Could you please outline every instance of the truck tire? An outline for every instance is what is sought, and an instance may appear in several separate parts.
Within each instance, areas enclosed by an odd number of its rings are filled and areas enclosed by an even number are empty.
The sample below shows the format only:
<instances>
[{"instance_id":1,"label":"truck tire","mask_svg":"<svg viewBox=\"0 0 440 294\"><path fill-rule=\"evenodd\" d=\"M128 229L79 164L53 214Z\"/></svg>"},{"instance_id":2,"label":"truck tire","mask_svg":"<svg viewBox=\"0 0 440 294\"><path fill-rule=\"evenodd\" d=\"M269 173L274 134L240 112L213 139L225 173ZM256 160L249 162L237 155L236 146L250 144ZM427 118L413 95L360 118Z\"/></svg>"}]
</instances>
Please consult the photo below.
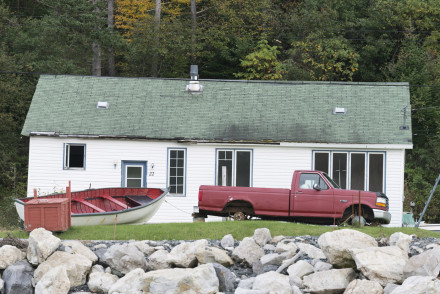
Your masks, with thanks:
<instances>
[{"instance_id":1,"label":"truck tire","mask_svg":"<svg viewBox=\"0 0 440 294\"><path fill-rule=\"evenodd\" d=\"M247 219L246 215L243 212L239 211L237 213L236 211L233 215L233 219L236 221L242 221Z\"/></svg>"}]
</instances>

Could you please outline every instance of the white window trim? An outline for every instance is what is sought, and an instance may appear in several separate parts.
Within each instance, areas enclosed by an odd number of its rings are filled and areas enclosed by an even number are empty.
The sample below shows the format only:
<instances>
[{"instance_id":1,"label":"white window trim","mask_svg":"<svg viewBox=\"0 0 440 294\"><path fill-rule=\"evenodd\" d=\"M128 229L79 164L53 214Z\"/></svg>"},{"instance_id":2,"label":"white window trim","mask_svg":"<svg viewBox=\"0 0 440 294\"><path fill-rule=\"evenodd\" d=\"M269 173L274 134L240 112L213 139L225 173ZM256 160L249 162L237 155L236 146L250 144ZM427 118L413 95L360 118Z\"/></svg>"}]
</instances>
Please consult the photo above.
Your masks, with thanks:
<instances>
[{"instance_id":1,"label":"white window trim","mask_svg":"<svg viewBox=\"0 0 440 294\"><path fill-rule=\"evenodd\" d=\"M382 168L383 172L382 179L382 189L385 193L386 187L385 188L386 182L385 180L386 176L386 169L385 171L386 163L386 157L384 153L380 152L369 152L367 161L368 167L367 171L368 173L368 182L366 182L366 189L369 189L369 174L370 160L370 156L373 155L382 155Z\"/></svg>"},{"instance_id":2,"label":"white window trim","mask_svg":"<svg viewBox=\"0 0 440 294\"><path fill-rule=\"evenodd\" d=\"M368 191L369 185L370 156L372 154L377 154L382 155L383 159L383 163L382 170L383 170L382 181L383 193L386 193L386 159L387 161L386 151L364 151L352 150L354 151L348 150L312 150L312 169L314 169L315 163L315 153L329 153L329 164L330 166L328 175L333 179L333 153L347 153L347 189L351 189L351 154L365 154L365 174L364 183L365 181L364 191Z\"/></svg>"},{"instance_id":3,"label":"white window trim","mask_svg":"<svg viewBox=\"0 0 440 294\"><path fill-rule=\"evenodd\" d=\"M349 186L351 190L351 177L352 161L352 157L350 157L354 154L363 154L364 156L364 186L363 190L365 191L367 188L367 182L368 178L367 173L369 170L368 165L367 152L350 152L349 165L350 172L349 177Z\"/></svg>"},{"instance_id":4,"label":"white window trim","mask_svg":"<svg viewBox=\"0 0 440 294\"><path fill-rule=\"evenodd\" d=\"M232 186L236 186L236 171L237 167L236 154L238 152L249 152L250 154L250 164L249 183L250 183L249 187L253 187L253 149L244 149L224 148L217 148L216 151L215 173L215 184L219 186L218 179L218 170L219 152L224 151L231 151L232 153L232 177L231 184Z\"/></svg>"},{"instance_id":5,"label":"white window trim","mask_svg":"<svg viewBox=\"0 0 440 294\"><path fill-rule=\"evenodd\" d=\"M183 193L169 193L170 196L183 197L187 196L186 195L186 191L187 169L187 149L185 148L173 148L169 147L167 153L167 187L170 187L170 178L171 170L170 172L171 166L170 167L171 159L171 151L183 151L184 153L184 157L183 178Z\"/></svg>"},{"instance_id":6,"label":"white window trim","mask_svg":"<svg viewBox=\"0 0 440 294\"><path fill-rule=\"evenodd\" d=\"M145 173L144 169L142 165L128 164L126 164L125 167L125 187L127 187L128 180L133 179L137 180L141 180L141 187L143 187L143 181ZM141 177L139 178L129 178L128 175L128 168L130 167L134 167L141 168Z\"/></svg>"},{"instance_id":7,"label":"white window trim","mask_svg":"<svg viewBox=\"0 0 440 294\"><path fill-rule=\"evenodd\" d=\"M85 170L86 168L86 144L80 143L64 143L63 156L63 169L66 170ZM83 167L70 167L70 146L81 146L84 148L83 151Z\"/></svg>"},{"instance_id":8,"label":"white window trim","mask_svg":"<svg viewBox=\"0 0 440 294\"><path fill-rule=\"evenodd\" d=\"M349 165L349 152L345 151L336 151L330 153L330 157L329 157L331 161L330 164L331 169L329 170L331 174L332 179L334 179L333 174L333 158L334 154L345 154L346 156L346 164L345 168L346 172L345 180L346 184L346 188L344 189L349 189L351 183L349 183L349 172L350 174Z\"/></svg>"}]
</instances>

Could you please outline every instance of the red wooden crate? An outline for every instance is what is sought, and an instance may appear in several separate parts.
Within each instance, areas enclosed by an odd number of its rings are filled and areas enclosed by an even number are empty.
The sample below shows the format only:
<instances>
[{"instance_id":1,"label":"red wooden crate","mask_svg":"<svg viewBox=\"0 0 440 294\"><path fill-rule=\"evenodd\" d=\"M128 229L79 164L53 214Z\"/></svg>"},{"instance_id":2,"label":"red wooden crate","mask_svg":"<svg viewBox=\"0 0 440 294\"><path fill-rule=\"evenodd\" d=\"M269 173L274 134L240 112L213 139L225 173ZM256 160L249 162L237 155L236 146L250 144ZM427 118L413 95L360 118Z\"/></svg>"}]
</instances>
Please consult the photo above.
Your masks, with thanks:
<instances>
[{"instance_id":1,"label":"red wooden crate","mask_svg":"<svg viewBox=\"0 0 440 294\"><path fill-rule=\"evenodd\" d=\"M69 198L53 198L51 199L34 199L26 202L24 206L25 218L25 230L28 231L41 227L51 231L67 231L70 226L70 219Z\"/></svg>"}]
</instances>

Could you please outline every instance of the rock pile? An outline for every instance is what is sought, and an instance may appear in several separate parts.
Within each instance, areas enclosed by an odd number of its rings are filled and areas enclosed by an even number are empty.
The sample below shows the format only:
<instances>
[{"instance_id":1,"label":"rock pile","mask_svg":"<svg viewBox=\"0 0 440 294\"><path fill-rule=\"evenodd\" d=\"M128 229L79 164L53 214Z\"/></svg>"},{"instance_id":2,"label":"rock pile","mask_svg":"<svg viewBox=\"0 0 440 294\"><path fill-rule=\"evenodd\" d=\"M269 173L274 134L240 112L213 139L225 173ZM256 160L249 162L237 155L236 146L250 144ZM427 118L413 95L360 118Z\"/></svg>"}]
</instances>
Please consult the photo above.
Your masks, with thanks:
<instances>
[{"instance_id":1,"label":"rock pile","mask_svg":"<svg viewBox=\"0 0 440 294\"><path fill-rule=\"evenodd\" d=\"M252 237L247 237L239 242L229 235L220 240L173 241L131 241L127 242L91 241L62 241L43 229L37 229L31 232L27 250L8 245L0 246L0 294L16 293L25 294L77 293L81 292L118 294L127 293L221 293L255 294L272 293L282 294L315 293L344 293L348 294L377 293L397 294L404 293L440 293L440 240L431 238L423 239L395 232L389 239L376 239L355 230L344 229L326 233L318 237L305 236L299 237L272 236L268 229L257 229Z\"/></svg>"}]
</instances>

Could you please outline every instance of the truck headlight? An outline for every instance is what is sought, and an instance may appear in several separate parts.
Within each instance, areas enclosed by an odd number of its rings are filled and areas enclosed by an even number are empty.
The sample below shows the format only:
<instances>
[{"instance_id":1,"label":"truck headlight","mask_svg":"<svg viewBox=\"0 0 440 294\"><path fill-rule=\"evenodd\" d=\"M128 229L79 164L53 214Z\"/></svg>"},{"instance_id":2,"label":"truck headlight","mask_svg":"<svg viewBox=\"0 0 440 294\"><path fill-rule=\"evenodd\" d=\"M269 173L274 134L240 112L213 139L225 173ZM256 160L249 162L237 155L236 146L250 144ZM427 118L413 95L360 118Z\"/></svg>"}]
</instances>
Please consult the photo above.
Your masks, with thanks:
<instances>
[{"instance_id":1,"label":"truck headlight","mask_svg":"<svg viewBox=\"0 0 440 294\"><path fill-rule=\"evenodd\" d=\"M387 201L388 199L384 197L377 197L376 202L376 206L382 207L386 208L387 206Z\"/></svg>"}]
</instances>

